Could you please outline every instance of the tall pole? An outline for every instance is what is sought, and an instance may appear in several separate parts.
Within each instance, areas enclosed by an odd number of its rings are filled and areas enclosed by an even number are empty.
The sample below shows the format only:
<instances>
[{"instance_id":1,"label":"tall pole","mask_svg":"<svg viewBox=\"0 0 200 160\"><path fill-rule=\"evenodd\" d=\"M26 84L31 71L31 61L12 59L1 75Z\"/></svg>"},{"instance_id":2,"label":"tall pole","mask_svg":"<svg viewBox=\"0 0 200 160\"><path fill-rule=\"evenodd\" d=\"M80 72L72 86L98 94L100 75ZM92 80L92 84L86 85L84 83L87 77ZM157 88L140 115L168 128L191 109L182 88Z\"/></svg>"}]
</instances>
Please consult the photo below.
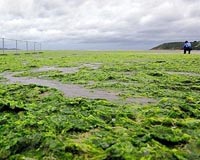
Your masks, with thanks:
<instances>
[{"instance_id":1,"label":"tall pole","mask_svg":"<svg viewBox=\"0 0 200 160\"><path fill-rule=\"evenodd\" d=\"M2 38L2 45L3 55L4 53L4 38Z\"/></svg>"},{"instance_id":2,"label":"tall pole","mask_svg":"<svg viewBox=\"0 0 200 160\"><path fill-rule=\"evenodd\" d=\"M42 51L42 43L40 43L40 51Z\"/></svg>"},{"instance_id":3,"label":"tall pole","mask_svg":"<svg viewBox=\"0 0 200 160\"><path fill-rule=\"evenodd\" d=\"M35 52L35 43L37 42L34 42L34 54Z\"/></svg>"},{"instance_id":4,"label":"tall pole","mask_svg":"<svg viewBox=\"0 0 200 160\"><path fill-rule=\"evenodd\" d=\"M18 51L17 52L18 49L18 41L16 39L16 54Z\"/></svg>"},{"instance_id":5,"label":"tall pole","mask_svg":"<svg viewBox=\"0 0 200 160\"><path fill-rule=\"evenodd\" d=\"M28 41L26 41L26 50L28 53Z\"/></svg>"}]
</instances>

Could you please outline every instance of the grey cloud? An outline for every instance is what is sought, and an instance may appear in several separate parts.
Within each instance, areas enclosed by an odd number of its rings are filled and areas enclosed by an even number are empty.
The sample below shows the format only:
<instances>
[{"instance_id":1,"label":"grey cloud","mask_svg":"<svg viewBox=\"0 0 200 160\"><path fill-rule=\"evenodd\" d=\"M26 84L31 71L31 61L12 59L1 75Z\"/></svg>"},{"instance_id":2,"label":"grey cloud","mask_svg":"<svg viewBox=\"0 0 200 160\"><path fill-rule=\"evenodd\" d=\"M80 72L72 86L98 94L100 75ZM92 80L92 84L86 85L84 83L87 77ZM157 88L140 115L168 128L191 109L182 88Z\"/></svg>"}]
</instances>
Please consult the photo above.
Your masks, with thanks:
<instances>
[{"instance_id":1,"label":"grey cloud","mask_svg":"<svg viewBox=\"0 0 200 160\"><path fill-rule=\"evenodd\" d=\"M88 47L97 45L100 46L118 48L119 44L135 48L140 48L152 45L153 44L171 40L184 41L185 39L198 40L200 33L198 29L200 26L200 16L198 8L200 4L200 0L172 0L174 1L168 0L164 1L160 0L141 1L139 0L117 0L113 1L101 0L50 0L14 0L0 0L0 35L10 38L26 39L44 41L46 43L55 41L54 45L59 49L59 46L66 49L70 48L70 43L74 46L83 48L84 45ZM64 46L65 41L66 43L66 48Z\"/></svg>"}]
</instances>

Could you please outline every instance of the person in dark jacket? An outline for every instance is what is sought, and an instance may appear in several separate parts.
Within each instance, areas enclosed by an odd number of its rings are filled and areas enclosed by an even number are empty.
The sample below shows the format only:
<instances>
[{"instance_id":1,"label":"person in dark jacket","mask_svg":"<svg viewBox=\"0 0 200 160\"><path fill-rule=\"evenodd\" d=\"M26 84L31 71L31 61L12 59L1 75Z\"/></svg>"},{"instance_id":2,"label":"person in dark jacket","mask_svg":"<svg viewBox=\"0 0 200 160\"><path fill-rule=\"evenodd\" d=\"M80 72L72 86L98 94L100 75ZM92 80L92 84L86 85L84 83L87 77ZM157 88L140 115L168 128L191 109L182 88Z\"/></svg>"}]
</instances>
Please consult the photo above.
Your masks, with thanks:
<instances>
[{"instance_id":1,"label":"person in dark jacket","mask_svg":"<svg viewBox=\"0 0 200 160\"><path fill-rule=\"evenodd\" d=\"M192 49L192 46L190 42L186 41L185 42L183 47L184 51L184 54L186 54L187 50L189 55Z\"/></svg>"}]
</instances>

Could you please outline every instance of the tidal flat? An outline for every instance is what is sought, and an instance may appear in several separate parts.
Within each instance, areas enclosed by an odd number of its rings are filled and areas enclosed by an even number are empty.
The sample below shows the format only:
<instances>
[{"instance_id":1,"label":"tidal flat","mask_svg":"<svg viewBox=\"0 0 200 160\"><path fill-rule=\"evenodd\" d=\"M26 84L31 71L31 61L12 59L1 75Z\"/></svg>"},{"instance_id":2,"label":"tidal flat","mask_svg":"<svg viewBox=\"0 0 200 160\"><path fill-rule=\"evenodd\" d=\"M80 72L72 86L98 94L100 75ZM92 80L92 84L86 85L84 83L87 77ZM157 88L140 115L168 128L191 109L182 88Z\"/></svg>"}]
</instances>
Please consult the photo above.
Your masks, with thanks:
<instances>
[{"instance_id":1,"label":"tidal flat","mask_svg":"<svg viewBox=\"0 0 200 160\"><path fill-rule=\"evenodd\" d=\"M200 54L196 53L189 55L185 55L180 52L166 51L168 52L150 51L44 51L43 53L35 54L29 54L21 53L17 55L11 53L0 56L0 159L54 159L58 160L69 159L91 159L95 160L122 159L153 159L196 160L200 159L200 58ZM76 87L76 93L70 86Z\"/></svg>"}]
</instances>

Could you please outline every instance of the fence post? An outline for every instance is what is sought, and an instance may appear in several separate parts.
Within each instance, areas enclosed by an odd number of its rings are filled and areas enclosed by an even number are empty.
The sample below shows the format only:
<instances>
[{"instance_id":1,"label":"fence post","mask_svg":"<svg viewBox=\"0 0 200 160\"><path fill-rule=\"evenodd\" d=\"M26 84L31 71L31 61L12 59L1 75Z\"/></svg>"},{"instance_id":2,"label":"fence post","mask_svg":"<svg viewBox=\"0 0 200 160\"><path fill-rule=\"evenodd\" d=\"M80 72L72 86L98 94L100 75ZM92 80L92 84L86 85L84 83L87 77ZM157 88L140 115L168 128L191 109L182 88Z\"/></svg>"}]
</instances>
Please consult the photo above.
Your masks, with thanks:
<instances>
[{"instance_id":1,"label":"fence post","mask_svg":"<svg viewBox=\"0 0 200 160\"><path fill-rule=\"evenodd\" d=\"M35 52L35 43L37 42L34 42L34 54Z\"/></svg>"},{"instance_id":2,"label":"fence post","mask_svg":"<svg viewBox=\"0 0 200 160\"><path fill-rule=\"evenodd\" d=\"M18 41L16 39L16 55L18 52Z\"/></svg>"},{"instance_id":3,"label":"fence post","mask_svg":"<svg viewBox=\"0 0 200 160\"><path fill-rule=\"evenodd\" d=\"M2 38L2 45L3 55L4 53L4 38Z\"/></svg>"},{"instance_id":4,"label":"fence post","mask_svg":"<svg viewBox=\"0 0 200 160\"><path fill-rule=\"evenodd\" d=\"M28 41L26 41L26 50L28 53Z\"/></svg>"},{"instance_id":5,"label":"fence post","mask_svg":"<svg viewBox=\"0 0 200 160\"><path fill-rule=\"evenodd\" d=\"M18 42L22 42L24 43L25 41L26 45L26 50L28 53L29 49L30 51L32 50L31 47L29 47L33 42L34 44L34 51L36 54L36 51L42 50L42 44L39 42L34 42L19 40L13 39L1 38L0 36L0 41L2 40L2 42L1 41L0 44L2 43L2 49L1 47L0 50L2 50L3 55L4 54L6 50L12 50L14 53L14 50L17 55L18 53L18 49L20 50L20 48L17 48L21 46L17 46L21 44L18 44ZM14 40L15 44L15 49L14 47L10 47L8 42L8 46L6 49L5 46L6 41L4 40L8 40L13 42ZM25 50L25 49L21 49L24 50ZM39 46L36 46L37 45Z\"/></svg>"},{"instance_id":6,"label":"fence post","mask_svg":"<svg viewBox=\"0 0 200 160\"><path fill-rule=\"evenodd\" d=\"M40 42L40 51L42 51L42 44Z\"/></svg>"}]
</instances>

